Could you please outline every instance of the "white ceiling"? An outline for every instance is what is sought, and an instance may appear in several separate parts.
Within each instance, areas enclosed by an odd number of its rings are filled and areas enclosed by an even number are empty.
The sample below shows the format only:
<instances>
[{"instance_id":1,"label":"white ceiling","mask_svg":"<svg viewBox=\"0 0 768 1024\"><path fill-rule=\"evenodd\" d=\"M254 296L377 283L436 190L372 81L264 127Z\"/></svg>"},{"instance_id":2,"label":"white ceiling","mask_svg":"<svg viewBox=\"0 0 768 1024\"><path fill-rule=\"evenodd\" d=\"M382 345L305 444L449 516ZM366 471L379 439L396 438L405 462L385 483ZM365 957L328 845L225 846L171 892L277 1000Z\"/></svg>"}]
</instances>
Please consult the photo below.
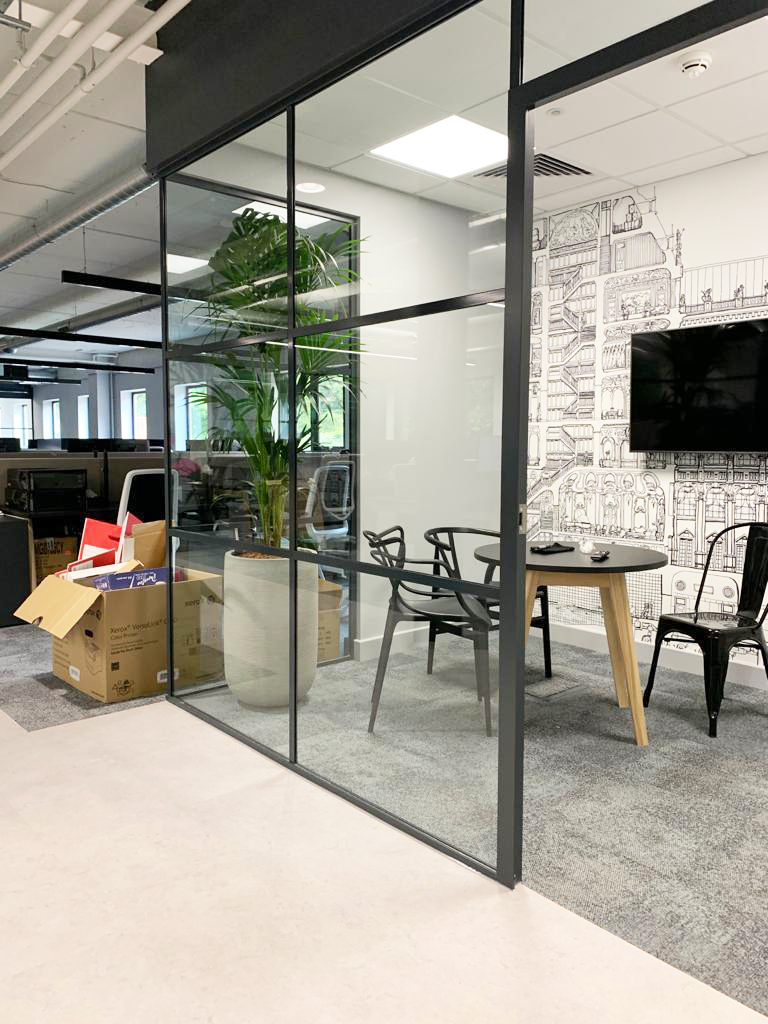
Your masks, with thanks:
<instances>
[{"instance_id":1,"label":"white ceiling","mask_svg":"<svg viewBox=\"0 0 768 1024\"><path fill-rule=\"evenodd\" d=\"M0 248L84 194L123 171L140 166L145 158L144 65L128 60L0 175ZM159 280L159 224L157 196L153 189L82 229L44 248L0 274L0 325L35 327L55 324L132 298L128 294L62 286L59 275L64 268L153 280ZM77 83L80 72L76 69L66 73L0 140L0 152L9 148ZM25 355L55 357L119 354L124 348L46 341L24 345ZM152 13L138 0L112 27L123 37L144 24ZM0 78L7 73L18 53L16 35L12 28L0 27ZM48 65L42 59L0 101L1 115ZM142 338L150 328L146 321L128 321L116 327L93 327L92 332ZM91 0L78 15L79 21L87 22L104 7L105 0ZM36 0L37 6L56 13L64 7L66 0ZM60 37L45 52L54 58L68 42ZM89 68L92 57L99 63L106 55L98 48L81 58ZM0 337L0 349L11 343ZM15 3L9 13L17 13Z\"/></svg>"},{"instance_id":2,"label":"white ceiling","mask_svg":"<svg viewBox=\"0 0 768 1024\"><path fill-rule=\"evenodd\" d=\"M768 81L768 19L763 18L692 48L712 55L711 69L699 79L689 79L679 68L682 51L535 111L536 151L556 156L591 172L585 177L536 178L536 209L550 210L629 187L643 185L768 151L768 107L760 101ZM369 154L371 149L454 113L501 132L506 132L508 0L485 0L301 105L297 110L297 158L308 164L481 213L495 212L503 203L505 179L468 176L450 180L397 165ZM527 77L537 75L699 5L698 0L648 0L631 6L621 0L528 0L525 44ZM284 133L276 126L264 126L239 142L254 148L284 153Z\"/></svg>"},{"instance_id":3,"label":"white ceiling","mask_svg":"<svg viewBox=\"0 0 768 1024\"><path fill-rule=\"evenodd\" d=\"M537 178L536 209L548 210L768 151L768 106L760 102L768 77L768 20L760 19L695 48L712 54L712 66L704 77L691 81L679 70L679 55L666 58L557 102L557 116L544 107L535 114L537 149L585 167L588 177ZM399 166L369 155L372 148L453 113L505 133L510 0L485 0L301 105L297 113L297 156L302 163L372 182L479 213L493 213L503 205L505 179L468 176L453 180ZM0 183L0 244L118 171L141 162L144 155L144 74L142 65L127 63L12 165ZM155 194L145 194L87 228L85 261L80 231L0 274L0 324L46 325L131 298L122 294L61 286L59 272L66 267L157 281L159 267L157 211ZM527 77L537 75L700 4L700 0L647 0L631 5L621 0L528 0L525 44ZM75 83L74 73L44 97L0 143L0 150L9 146ZM240 139L240 144L282 155L286 150L283 124L271 123ZM140 313L109 332L142 338L157 330L156 313ZM15 32L0 28L0 77L14 58ZM148 15L138 2L116 29L127 32ZM38 0L41 6L58 11L66 0ZM104 0L91 0L85 16L102 7ZM34 71L15 88L19 91L40 71ZM52 353L50 343L41 342L38 350ZM0 99L0 113L13 101ZM54 55L64 43L57 42L49 52Z\"/></svg>"}]
</instances>

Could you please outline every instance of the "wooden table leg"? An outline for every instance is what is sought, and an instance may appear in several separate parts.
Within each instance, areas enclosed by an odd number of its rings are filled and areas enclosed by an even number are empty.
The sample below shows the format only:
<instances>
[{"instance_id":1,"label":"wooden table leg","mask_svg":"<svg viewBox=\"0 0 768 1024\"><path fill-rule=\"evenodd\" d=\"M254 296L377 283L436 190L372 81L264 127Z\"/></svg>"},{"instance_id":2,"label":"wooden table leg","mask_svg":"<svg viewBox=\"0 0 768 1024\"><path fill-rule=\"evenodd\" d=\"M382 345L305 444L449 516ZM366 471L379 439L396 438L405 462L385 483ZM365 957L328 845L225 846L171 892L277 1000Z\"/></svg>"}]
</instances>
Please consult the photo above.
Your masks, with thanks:
<instances>
[{"instance_id":1,"label":"wooden table leg","mask_svg":"<svg viewBox=\"0 0 768 1024\"><path fill-rule=\"evenodd\" d=\"M633 627L626 585L625 575L621 573L611 573L607 598L612 604L617 623L622 657L625 672L627 691L632 715L635 739L638 746L648 746L648 736L642 700L642 695L637 658L634 643Z\"/></svg>"},{"instance_id":2,"label":"wooden table leg","mask_svg":"<svg viewBox=\"0 0 768 1024\"><path fill-rule=\"evenodd\" d=\"M536 598L536 594L539 584L539 574L531 570L526 571L525 596L525 644L527 645L531 621Z\"/></svg>"},{"instance_id":3,"label":"wooden table leg","mask_svg":"<svg viewBox=\"0 0 768 1024\"><path fill-rule=\"evenodd\" d=\"M609 587L600 587L600 595L607 638L612 667L615 691L619 708L626 709L630 707L627 686L627 678L621 648L621 637L615 609L609 593Z\"/></svg>"}]
</instances>

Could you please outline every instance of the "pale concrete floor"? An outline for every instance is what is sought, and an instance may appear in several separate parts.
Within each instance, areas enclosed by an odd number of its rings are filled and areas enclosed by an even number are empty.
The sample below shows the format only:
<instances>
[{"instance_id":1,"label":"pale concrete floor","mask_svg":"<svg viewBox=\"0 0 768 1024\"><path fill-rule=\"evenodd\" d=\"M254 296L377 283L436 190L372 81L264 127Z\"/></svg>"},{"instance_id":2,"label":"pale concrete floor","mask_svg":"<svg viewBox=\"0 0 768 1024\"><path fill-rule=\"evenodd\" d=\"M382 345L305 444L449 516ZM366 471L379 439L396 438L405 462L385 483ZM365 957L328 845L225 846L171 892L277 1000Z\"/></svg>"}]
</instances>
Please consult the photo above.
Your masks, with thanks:
<instances>
[{"instance_id":1,"label":"pale concrete floor","mask_svg":"<svg viewBox=\"0 0 768 1024\"><path fill-rule=\"evenodd\" d=\"M521 886L513 893L409 838L169 704L161 703L30 733L0 714L0 1020L9 1024L348 1024L478 1024L594 1024L621 1019L622 1024L757 1022L765 1018Z\"/></svg>"}]
</instances>

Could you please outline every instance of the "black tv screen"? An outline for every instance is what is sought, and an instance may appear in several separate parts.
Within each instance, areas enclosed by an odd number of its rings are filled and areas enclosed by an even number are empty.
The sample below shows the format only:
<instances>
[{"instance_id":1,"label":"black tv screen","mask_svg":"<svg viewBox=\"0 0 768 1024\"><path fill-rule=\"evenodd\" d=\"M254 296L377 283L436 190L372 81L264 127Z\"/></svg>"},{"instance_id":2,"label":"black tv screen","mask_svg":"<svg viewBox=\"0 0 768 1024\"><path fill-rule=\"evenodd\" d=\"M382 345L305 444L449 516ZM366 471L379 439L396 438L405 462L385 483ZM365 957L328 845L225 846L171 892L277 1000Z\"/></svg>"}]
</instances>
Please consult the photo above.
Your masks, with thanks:
<instances>
[{"instance_id":1,"label":"black tv screen","mask_svg":"<svg viewBox=\"0 0 768 1024\"><path fill-rule=\"evenodd\" d=\"M631 391L630 446L632 451L654 452L768 452L768 319L633 334L631 342Z\"/></svg>"}]
</instances>

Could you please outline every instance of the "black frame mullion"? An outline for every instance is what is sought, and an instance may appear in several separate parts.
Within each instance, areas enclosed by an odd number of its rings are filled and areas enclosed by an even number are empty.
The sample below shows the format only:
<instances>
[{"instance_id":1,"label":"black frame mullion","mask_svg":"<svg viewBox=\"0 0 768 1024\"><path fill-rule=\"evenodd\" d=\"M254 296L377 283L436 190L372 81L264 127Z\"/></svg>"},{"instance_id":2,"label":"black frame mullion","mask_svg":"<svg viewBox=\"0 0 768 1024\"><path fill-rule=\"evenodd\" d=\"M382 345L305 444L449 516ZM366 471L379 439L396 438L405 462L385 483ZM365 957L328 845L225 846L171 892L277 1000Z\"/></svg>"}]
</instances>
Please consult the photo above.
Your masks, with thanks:
<instances>
[{"instance_id":1,"label":"black frame mullion","mask_svg":"<svg viewBox=\"0 0 768 1024\"><path fill-rule=\"evenodd\" d=\"M295 765L298 757L298 698L298 568L296 560L291 558L289 568L289 759ZM295 110L292 105L288 110L286 123L287 147L287 296L289 328L294 331L296 324L295 280ZM297 549L298 529L298 483L297 434L296 373L297 369L295 337L292 337L288 349L289 413L289 548L292 552Z\"/></svg>"},{"instance_id":2,"label":"black frame mullion","mask_svg":"<svg viewBox=\"0 0 768 1024\"><path fill-rule=\"evenodd\" d=\"M169 335L167 253L167 179L161 179L159 184L161 308L161 339L163 355L162 368L165 401L163 410L165 437L164 459L166 522L169 526L166 538L166 562L170 569L174 568L174 525L172 519L172 442L175 432L171 419L171 396L170 363L167 357L170 341ZM174 700L175 669L174 665L173 594L174 588L172 580L167 587L166 603L168 627L166 631L167 663L166 697Z\"/></svg>"}]
</instances>

